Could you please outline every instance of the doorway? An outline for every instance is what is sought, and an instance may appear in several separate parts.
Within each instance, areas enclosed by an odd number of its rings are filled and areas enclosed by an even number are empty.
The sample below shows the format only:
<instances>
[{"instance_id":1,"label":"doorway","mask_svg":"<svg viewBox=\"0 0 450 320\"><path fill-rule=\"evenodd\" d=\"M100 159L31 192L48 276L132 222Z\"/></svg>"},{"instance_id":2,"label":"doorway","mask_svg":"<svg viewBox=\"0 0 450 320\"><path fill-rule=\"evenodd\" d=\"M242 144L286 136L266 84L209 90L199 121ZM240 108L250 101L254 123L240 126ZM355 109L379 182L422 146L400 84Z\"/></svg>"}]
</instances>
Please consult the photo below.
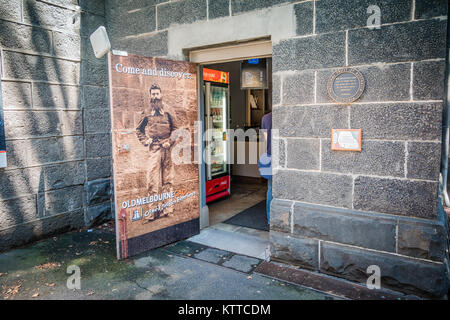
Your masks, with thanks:
<instances>
[{"instance_id":1,"label":"doorway","mask_svg":"<svg viewBox=\"0 0 450 320\"><path fill-rule=\"evenodd\" d=\"M205 69L228 73L229 83L221 86L228 88L228 103L227 110L222 114L226 118L227 128L234 130L241 130L245 136L243 141L238 142L238 136L228 137L229 155L230 159L227 171L229 178L228 193L213 198L205 203L207 210L203 210L203 222L207 213L208 227L203 228L201 234L194 237L189 240L217 248L264 259L268 259L269 235L269 227L266 210L267 188L267 180L260 176L257 161L262 154L266 152L265 140L260 132L262 117L272 110L272 69L271 52L256 56L248 56L250 46L245 45L245 58L239 58L236 54L232 57L227 50L221 51L216 48L212 49L220 56L227 52L226 61L199 62L201 71ZM263 66L266 70L266 87L249 87L242 84L242 71L249 63L256 67ZM219 120L217 111L210 108L208 102L210 98L206 93L207 89L203 81L200 92L202 104L201 120L205 120L208 116L215 121ZM208 200L211 191L206 188L208 181L211 181L211 171L206 164L200 181L205 185L203 198ZM224 173L219 178L224 179ZM207 59L212 59L210 54Z\"/></svg>"}]
</instances>

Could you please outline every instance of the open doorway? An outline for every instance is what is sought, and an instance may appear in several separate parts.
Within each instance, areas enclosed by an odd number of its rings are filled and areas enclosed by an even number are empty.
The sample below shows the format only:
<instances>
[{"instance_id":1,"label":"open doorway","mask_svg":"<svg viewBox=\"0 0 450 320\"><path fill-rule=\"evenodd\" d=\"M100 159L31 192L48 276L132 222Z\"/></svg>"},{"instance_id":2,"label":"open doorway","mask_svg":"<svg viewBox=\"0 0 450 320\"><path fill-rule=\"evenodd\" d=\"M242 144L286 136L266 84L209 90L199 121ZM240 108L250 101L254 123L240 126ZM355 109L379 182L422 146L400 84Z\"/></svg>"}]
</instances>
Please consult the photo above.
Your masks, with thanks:
<instances>
[{"instance_id":1,"label":"open doorway","mask_svg":"<svg viewBox=\"0 0 450 320\"><path fill-rule=\"evenodd\" d=\"M206 204L208 208L209 227L193 239L206 245L264 259L268 258L269 234L269 225L267 217L267 201L268 181L260 175L257 162L261 155L267 151L266 140L260 130L262 126L262 118L272 110L272 57L256 57L249 59L239 59L218 63L207 63L200 66L203 72L219 72L227 73L220 78L228 80L215 82L204 76L202 92L203 96L203 116L205 133L212 128L213 141L219 142L209 148L205 142L205 156L211 154L210 164L205 165L204 181L206 194ZM259 77L259 70L264 70L264 79L259 79L264 85L259 84L253 85L243 82L243 70L248 67L256 70ZM226 129L231 129L235 134L231 137ZM228 166L223 160L228 157ZM238 135L244 134L244 139Z\"/></svg>"},{"instance_id":2,"label":"open doorway","mask_svg":"<svg viewBox=\"0 0 450 320\"><path fill-rule=\"evenodd\" d=\"M206 180L206 197L209 210L209 222L211 226L222 223L265 231L270 231L266 213L267 181L259 173L257 161L262 154L266 152L266 141L260 132L263 116L271 112L271 80L269 76L271 72L271 58L255 58L222 63L205 65L203 70L214 70L227 73L228 83L219 88L219 84L205 83L205 130L212 127L213 133L222 130L225 125L234 132L234 136L229 134L228 140L223 138L224 133L219 134L220 141L228 144L228 155L231 159L228 168L222 166L222 159L221 152L227 152L226 148L220 146L211 148L212 158L211 165L207 165ZM249 62L259 76L259 69L266 73L267 78L249 87L247 83L243 83L242 75ZM216 184L210 182L223 180L229 174L229 188L226 192L219 188L219 192L215 191ZM227 110L221 110L220 106L225 104L224 100L228 100ZM223 98L227 93L228 88L228 99Z\"/></svg>"}]
</instances>

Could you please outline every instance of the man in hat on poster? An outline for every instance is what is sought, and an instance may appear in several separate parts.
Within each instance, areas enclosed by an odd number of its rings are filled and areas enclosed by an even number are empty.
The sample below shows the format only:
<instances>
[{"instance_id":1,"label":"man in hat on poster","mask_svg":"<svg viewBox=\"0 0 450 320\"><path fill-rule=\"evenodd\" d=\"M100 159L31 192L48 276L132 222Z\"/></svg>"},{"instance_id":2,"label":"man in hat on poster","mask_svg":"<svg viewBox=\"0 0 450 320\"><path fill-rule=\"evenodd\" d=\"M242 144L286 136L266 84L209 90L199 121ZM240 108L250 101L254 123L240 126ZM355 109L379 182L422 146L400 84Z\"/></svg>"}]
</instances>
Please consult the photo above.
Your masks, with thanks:
<instances>
[{"instance_id":1,"label":"man in hat on poster","mask_svg":"<svg viewBox=\"0 0 450 320\"><path fill-rule=\"evenodd\" d=\"M174 175L174 170L172 161L170 155L173 142L171 138L171 134L175 129L173 122L172 116L168 113L164 103L161 88L155 84L150 87L150 108L143 112L143 116L136 129L136 134L139 140L144 146L148 147L151 157L147 178L149 194L155 194L170 191ZM169 207L164 210L164 216L173 211L173 208ZM154 218L158 218L162 212L158 212Z\"/></svg>"}]
</instances>

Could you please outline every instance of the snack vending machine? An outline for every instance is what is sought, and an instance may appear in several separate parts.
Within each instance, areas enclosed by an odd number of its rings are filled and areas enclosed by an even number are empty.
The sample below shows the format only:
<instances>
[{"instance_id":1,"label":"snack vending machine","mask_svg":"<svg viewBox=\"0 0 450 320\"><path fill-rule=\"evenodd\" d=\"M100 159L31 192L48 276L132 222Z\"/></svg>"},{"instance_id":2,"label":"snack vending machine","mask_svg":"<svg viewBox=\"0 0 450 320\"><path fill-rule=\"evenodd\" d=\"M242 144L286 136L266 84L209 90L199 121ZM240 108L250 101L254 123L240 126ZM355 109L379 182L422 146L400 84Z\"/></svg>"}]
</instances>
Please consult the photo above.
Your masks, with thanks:
<instances>
[{"instance_id":1,"label":"snack vending machine","mask_svg":"<svg viewBox=\"0 0 450 320\"><path fill-rule=\"evenodd\" d=\"M203 82L205 98L205 121L204 119L206 139L205 143L206 177L206 201L207 203L225 196L230 195L230 166L229 162L230 152L230 142L227 136L229 125L229 73L221 71L203 68Z\"/></svg>"}]
</instances>

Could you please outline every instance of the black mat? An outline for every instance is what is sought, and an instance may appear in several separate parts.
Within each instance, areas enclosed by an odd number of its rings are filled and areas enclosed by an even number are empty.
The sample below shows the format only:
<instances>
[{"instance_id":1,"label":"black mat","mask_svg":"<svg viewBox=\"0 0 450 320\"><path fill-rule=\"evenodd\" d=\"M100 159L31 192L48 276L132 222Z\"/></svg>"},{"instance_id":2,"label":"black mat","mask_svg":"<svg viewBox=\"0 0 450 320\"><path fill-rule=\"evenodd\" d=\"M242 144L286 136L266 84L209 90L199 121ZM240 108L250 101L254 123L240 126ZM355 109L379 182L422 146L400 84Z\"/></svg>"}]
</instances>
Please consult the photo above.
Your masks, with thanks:
<instances>
[{"instance_id":1,"label":"black mat","mask_svg":"<svg viewBox=\"0 0 450 320\"><path fill-rule=\"evenodd\" d=\"M224 221L224 223L234 225L256 229L265 231L269 231L269 226L267 221L266 204L265 200L237 214L228 220Z\"/></svg>"}]
</instances>

